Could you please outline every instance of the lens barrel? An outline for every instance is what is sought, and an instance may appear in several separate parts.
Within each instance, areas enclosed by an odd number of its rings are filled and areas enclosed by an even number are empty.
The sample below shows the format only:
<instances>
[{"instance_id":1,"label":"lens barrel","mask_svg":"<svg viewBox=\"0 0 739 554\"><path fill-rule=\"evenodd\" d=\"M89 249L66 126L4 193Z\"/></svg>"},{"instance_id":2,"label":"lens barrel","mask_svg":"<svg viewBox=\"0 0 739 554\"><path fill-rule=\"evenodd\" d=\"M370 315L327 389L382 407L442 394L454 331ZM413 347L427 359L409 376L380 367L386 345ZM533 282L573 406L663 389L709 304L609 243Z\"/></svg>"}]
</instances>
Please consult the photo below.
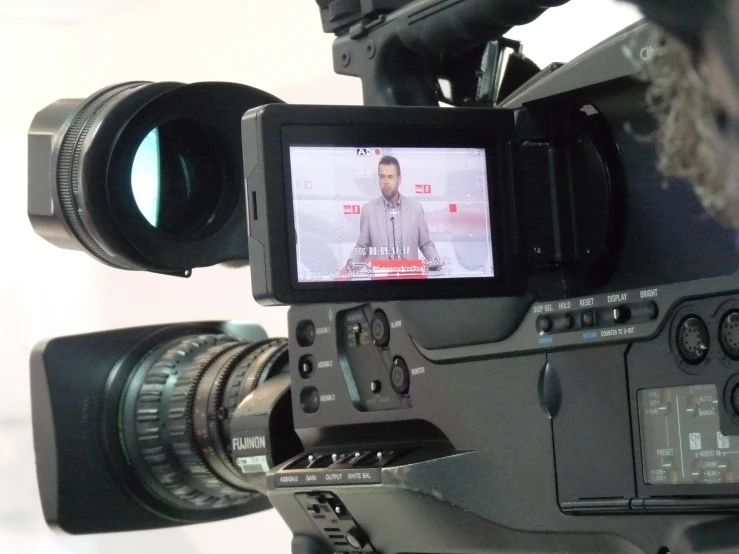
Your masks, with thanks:
<instances>
[{"instance_id":1,"label":"lens barrel","mask_svg":"<svg viewBox=\"0 0 739 554\"><path fill-rule=\"evenodd\" d=\"M83 100L59 100L37 113L29 131L28 215L37 234L59 247L86 251L99 261L115 268L188 276L192 268L248 259L245 198L240 124L243 114L253 107L281 101L261 90L239 84L223 83L126 82L103 89Z\"/></svg>"},{"instance_id":2,"label":"lens barrel","mask_svg":"<svg viewBox=\"0 0 739 554\"><path fill-rule=\"evenodd\" d=\"M181 509L198 510L229 508L247 503L263 488L264 472L273 460L265 460L264 470L259 475L252 471L246 474L234 463L232 456L230 425L236 411L241 404L250 402L250 394L267 381L287 372L287 343L285 339L267 339L259 341L242 341L226 335L211 334L186 336L163 344L149 353L132 373L121 398L118 421L120 446L128 463L147 490L167 504Z\"/></svg>"}]
</instances>

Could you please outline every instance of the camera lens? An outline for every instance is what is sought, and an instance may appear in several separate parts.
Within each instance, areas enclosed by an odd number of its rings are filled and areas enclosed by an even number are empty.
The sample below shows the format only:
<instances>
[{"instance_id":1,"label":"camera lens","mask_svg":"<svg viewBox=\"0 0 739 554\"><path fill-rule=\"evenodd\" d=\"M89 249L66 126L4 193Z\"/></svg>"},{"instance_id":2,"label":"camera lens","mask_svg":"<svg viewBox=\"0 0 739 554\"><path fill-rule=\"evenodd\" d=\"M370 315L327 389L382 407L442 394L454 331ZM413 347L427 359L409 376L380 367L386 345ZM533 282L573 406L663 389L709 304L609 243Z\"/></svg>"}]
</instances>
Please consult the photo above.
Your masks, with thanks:
<instances>
[{"instance_id":1,"label":"camera lens","mask_svg":"<svg viewBox=\"0 0 739 554\"><path fill-rule=\"evenodd\" d=\"M139 145L134 157L131 173L131 188L137 208L151 226L176 236L190 238L197 236L216 218L218 207L224 196L224 183L220 178L213 138L206 128L196 122L184 120L174 120L162 124L150 131Z\"/></svg>"},{"instance_id":2,"label":"camera lens","mask_svg":"<svg viewBox=\"0 0 739 554\"><path fill-rule=\"evenodd\" d=\"M121 397L118 420L120 447L139 481L152 494L169 505L186 509L206 509L231 508L245 504L258 495L254 486L264 474L271 459L259 466L260 475L252 465L247 474L233 461L230 428L238 407L262 384L288 370L286 339L268 339L254 342L242 341L226 335L211 334L188 336L168 342L151 351L131 374Z\"/></svg>"}]
</instances>

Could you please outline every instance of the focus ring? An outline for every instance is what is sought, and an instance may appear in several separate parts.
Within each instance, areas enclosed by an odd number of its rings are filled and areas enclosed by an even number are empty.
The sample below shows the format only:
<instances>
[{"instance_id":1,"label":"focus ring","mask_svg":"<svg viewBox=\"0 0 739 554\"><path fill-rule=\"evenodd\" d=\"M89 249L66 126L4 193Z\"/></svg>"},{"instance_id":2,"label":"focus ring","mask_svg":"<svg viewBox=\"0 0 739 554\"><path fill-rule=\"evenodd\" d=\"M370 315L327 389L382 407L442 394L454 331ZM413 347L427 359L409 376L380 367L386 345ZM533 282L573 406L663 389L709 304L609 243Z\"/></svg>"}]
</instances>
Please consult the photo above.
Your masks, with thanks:
<instances>
[{"instance_id":1,"label":"focus ring","mask_svg":"<svg viewBox=\"0 0 739 554\"><path fill-rule=\"evenodd\" d=\"M254 391L262 381L266 370L275 366L287 352L287 343L286 339L276 339L271 348L268 352L263 353L261 359L258 359L258 365L251 378L250 389L247 393L248 394ZM270 377L268 373L266 377Z\"/></svg>"},{"instance_id":2,"label":"focus ring","mask_svg":"<svg viewBox=\"0 0 739 554\"><path fill-rule=\"evenodd\" d=\"M79 217L76 195L79 189L79 165L88 134L97 120L97 115L112 101L124 92L142 86L146 82L134 82L103 91L89 102L76 116L64 136L60 150L57 172L57 181L58 193L62 211L68 224L77 238L88 251L107 264L118 267L104 249L91 235L87 230Z\"/></svg>"},{"instance_id":3,"label":"focus ring","mask_svg":"<svg viewBox=\"0 0 739 554\"><path fill-rule=\"evenodd\" d=\"M230 417L232 410L224 404L226 386L232 382L232 378L237 379L242 378L250 366L254 352L259 351L266 345L272 342L273 339L264 339L266 340L256 341L250 344L248 350L240 358L238 363L228 371L220 372L216 379L215 385L215 397L219 406L225 407Z\"/></svg>"},{"instance_id":4,"label":"focus ring","mask_svg":"<svg viewBox=\"0 0 739 554\"><path fill-rule=\"evenodd\" d=\"M285 339L269 339L260 343L259 347L254 349L231 374L226 382L221 403L226 410L229 416L235 411L239 404L247 395L242 392L244 389L244 380L252 377L254 368L253 363L277 341ZM248 392L252 392L258 383L248 383Z\"/></svg>"}]
</instances>

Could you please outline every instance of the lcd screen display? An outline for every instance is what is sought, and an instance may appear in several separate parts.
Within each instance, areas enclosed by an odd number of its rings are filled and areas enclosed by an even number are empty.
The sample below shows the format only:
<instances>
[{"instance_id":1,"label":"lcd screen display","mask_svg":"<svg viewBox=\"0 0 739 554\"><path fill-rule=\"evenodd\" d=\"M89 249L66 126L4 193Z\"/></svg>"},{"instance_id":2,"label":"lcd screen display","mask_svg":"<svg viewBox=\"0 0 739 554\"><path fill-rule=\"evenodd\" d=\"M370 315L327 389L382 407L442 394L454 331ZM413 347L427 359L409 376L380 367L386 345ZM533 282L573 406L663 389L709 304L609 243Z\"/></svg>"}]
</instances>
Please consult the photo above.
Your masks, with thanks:
<instances>
[{"instance_id":1,"label":"lcd screen display","mask_svg":"<svg viewBox=\"0 0 739 554\"><path fill-rule=\"evenodd\" d=\"M486 278L496 277L486 150L477 148L429 148L366 146L341 147L290 146L291 185L298 283L345 281Z\"/></svg>"}]
</instances>

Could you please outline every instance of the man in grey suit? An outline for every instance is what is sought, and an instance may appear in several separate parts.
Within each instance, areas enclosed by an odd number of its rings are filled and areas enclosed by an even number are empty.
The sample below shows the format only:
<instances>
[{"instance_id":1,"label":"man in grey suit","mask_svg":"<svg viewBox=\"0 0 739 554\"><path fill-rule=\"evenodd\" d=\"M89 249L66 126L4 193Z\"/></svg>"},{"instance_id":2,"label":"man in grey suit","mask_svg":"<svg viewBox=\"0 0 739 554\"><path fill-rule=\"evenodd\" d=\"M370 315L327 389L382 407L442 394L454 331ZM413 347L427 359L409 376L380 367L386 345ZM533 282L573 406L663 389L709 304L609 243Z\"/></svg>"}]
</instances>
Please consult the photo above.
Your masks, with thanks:
<instances>
[{"instance_id":1,"label":"man in grey suit","mask_svg":"<svg viewBox=\"0 0 739 554\"><path fill-rule=\"evenodd\" d=\"M436 265L440 264L439 255L431 239L423 208L415 198L400 195L401 173L399 161L391 156L383 156L378 165L378 177L381 193L380 197L365 204L361 209L359 238L347 265L369 260L419 260L419 249L425 258Z\"/></svg>"}]
</instances>

